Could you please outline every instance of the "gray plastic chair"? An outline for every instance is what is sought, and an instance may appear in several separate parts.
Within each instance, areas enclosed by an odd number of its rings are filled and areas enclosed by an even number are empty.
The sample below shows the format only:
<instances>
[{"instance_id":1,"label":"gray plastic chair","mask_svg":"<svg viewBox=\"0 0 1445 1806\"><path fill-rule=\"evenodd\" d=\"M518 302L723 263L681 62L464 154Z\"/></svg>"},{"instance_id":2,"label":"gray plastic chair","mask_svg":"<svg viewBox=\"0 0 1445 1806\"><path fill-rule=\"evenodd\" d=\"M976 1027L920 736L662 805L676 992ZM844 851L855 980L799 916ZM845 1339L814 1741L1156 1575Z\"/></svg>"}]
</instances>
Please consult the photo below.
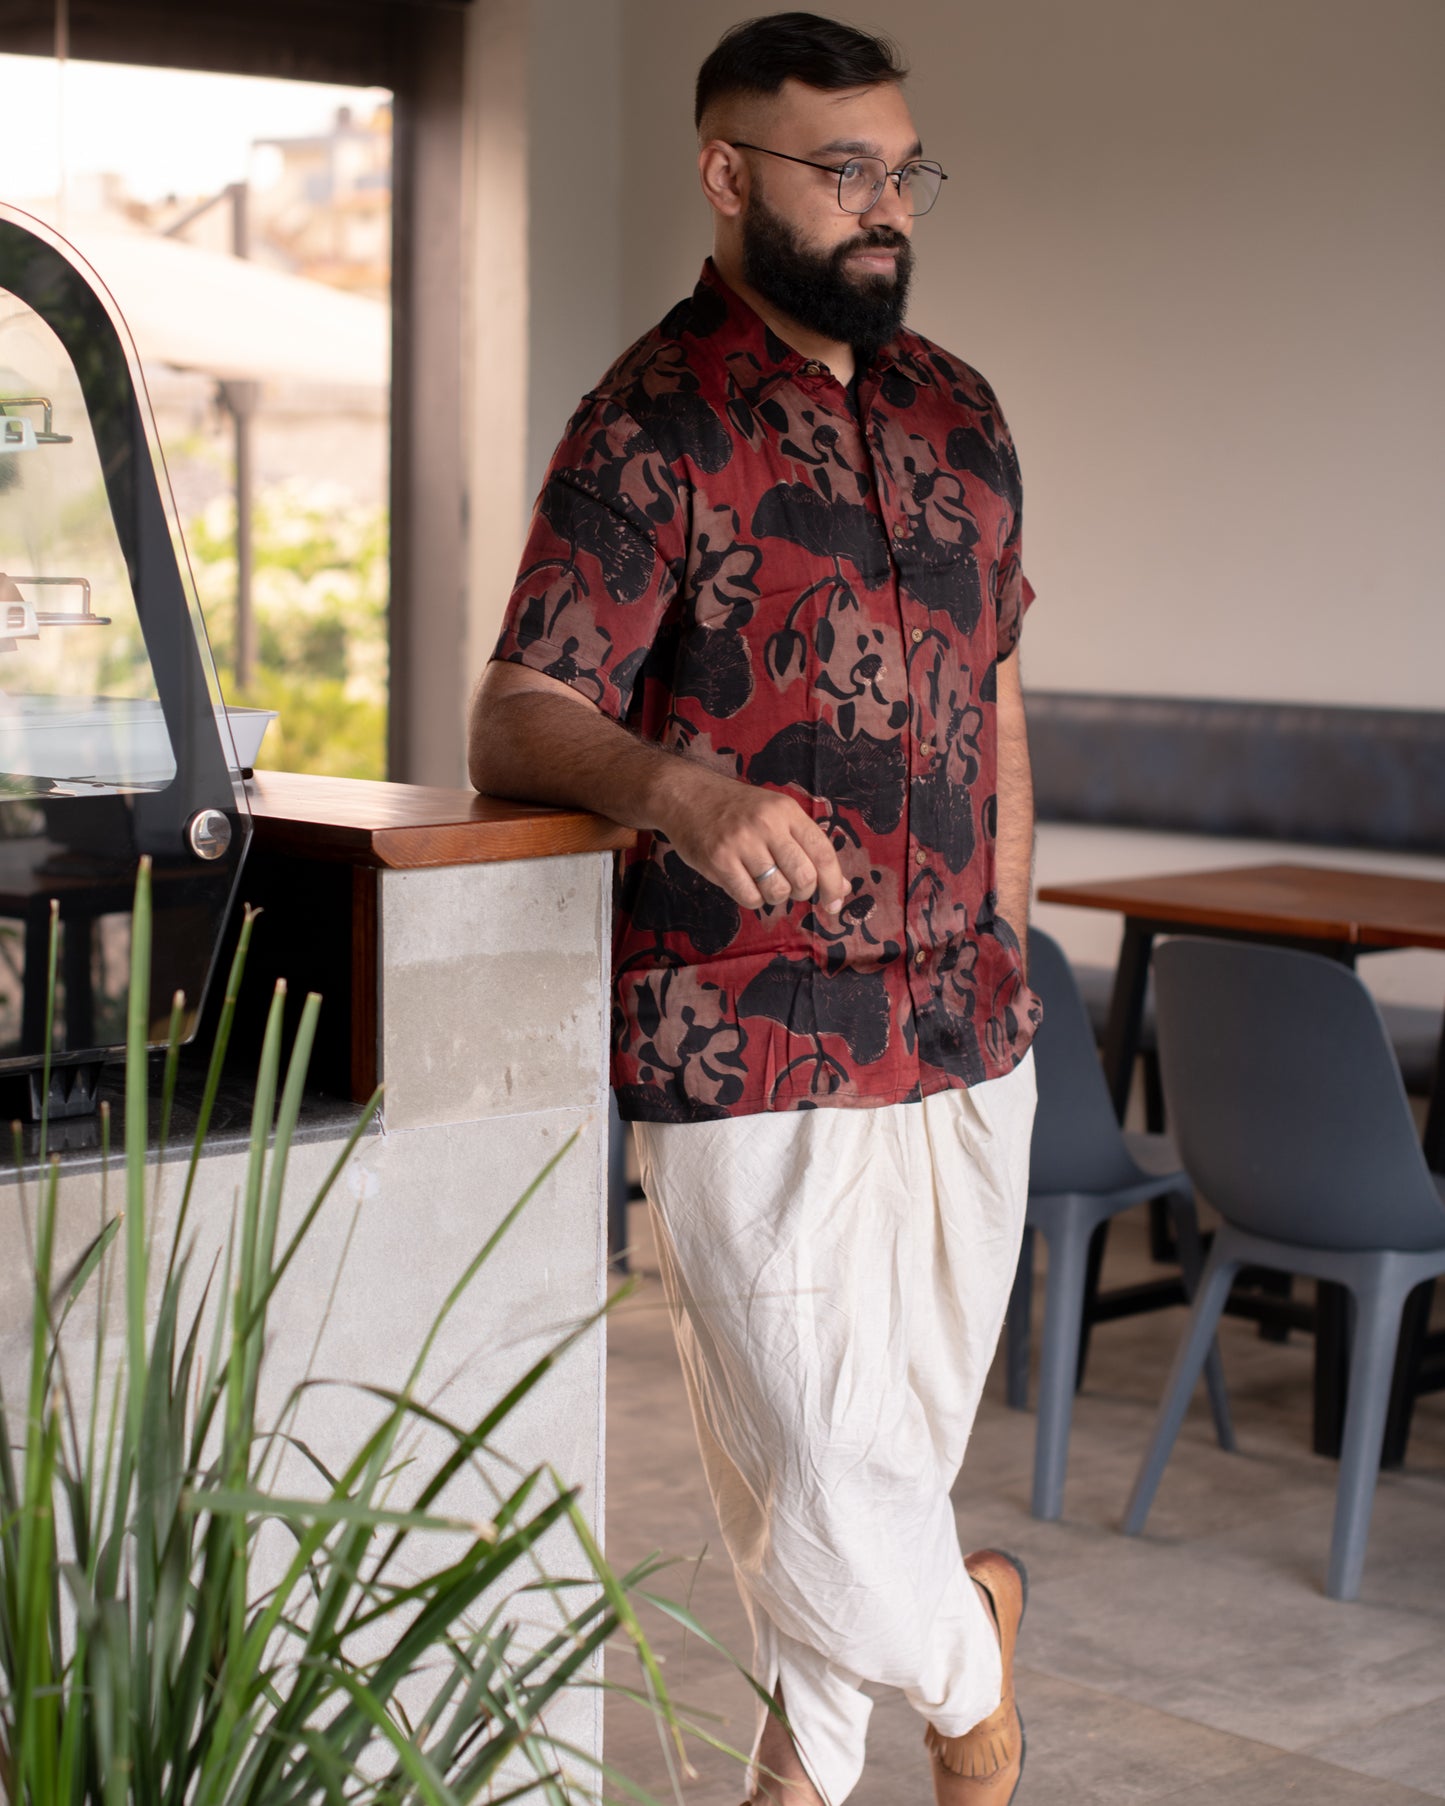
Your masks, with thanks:
<instances>
[{"instance_id":1,"label":"gray plastic chair","mask_svg":"<svg viewBox=\"0 0 1445 1806\"><path fill-rule=\"evenodd\" d=\"M1007 1399L1018 1410L1027 1404L1034 1238L1041 1234L1049 1246L1031 1508L1034 1516L1051 1521L1060 1517L1078 1371L1089 1248L1097 1226L1127 1208L1160 1197L1168 1198L1187 1288L1191 1293L1204 1265L1190 1180L1163 1136L1125 1135L1116 1120L1087 1011L1065 954L1050 936L1032 928L1029 935L1029 978L1044 1004L1044 1019L1033 1045L1039 1102L1034 1122L1025 1236L1006 1321L1005 1351ZM1221 1363L1215 1351L1209 1360L1209 1386L1221 1446L1234 1447Z\"/></svg>"},{"instance_id":2,"label":"gray plastic chair","mask_svg":"<svg viewBox=\"0 0 1445 1806\"><path fill-rule=\"evenodd\" d=\"M1445 1184L1425 1164L1399 1071L1379 1011L1354 972L1318 955L1253 944L1181 937L1160 947L1154 959L1165 1094L1184 1162L1199 1192L1223 1216L1125 1517L1125 1533L1141 1531L1235 1274L1245 1264L1336 1282L1351 1293L1353 1341L1336 1507L1326 1586L1331 1598L1353 1599L1360 1586L1403 1306L1413 1287L1445 1272Z\"/></svg>"}]
</instances>

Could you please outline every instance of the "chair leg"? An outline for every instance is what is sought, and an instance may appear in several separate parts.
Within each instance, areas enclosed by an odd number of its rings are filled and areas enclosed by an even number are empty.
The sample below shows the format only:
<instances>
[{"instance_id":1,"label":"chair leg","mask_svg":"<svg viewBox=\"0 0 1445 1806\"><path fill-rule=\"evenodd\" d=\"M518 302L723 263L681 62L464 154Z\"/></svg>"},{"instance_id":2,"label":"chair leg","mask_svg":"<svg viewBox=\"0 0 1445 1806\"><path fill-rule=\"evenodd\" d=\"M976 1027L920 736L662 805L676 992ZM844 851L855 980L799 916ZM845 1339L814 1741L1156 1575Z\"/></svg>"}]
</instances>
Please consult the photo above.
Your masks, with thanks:
<instances>
[{"instance_id":1,"label":"chair leg","mask_svg":"<svg viewBox=\"0 0 1445 1806\"><path fill-rule=\"evenodd\" d=\"M1427 1344L1435 1284L1432 1279L1413 1289L1407 1300L1402 1317L1401 1333L1381 1464L1386 1469L1402 1464L1406 1454L1414 1405L1417 1394L1416 1383Z\"/></svg>"},{"instance_id":2,"label":"chair leg","mask_svg":"<svg viewBox=\"0 0 1445 1806\"><path fill-rule=\"evenodd\" d=\"M1188 1328L1172 1365L1150 1441L1133 1489L1122 1525L1125 1534L1138 1534L1143 1528L1159 1482L1188 1407L1189 1401L1209 1352L1239 1261L1222 1255L1217 1239L1200 1282Z\"/></svg>"},{"instance_id":3,"label":"chair leg","mask_svg":"<svg viewBox=\"0 0 1445 1806\"><path fill-rule=\"evenodd\" d=\"M1327 1595L1338 1600L1356 1599L1360 1587L1400 1330L1405 1293L1376 1270L1358 1287L1339 1481L1326 1586Z\"/></svg>"},{"instance_id":4,"label":"chair leg","mask_svg":"<svg viewBox=\"0 0 1445 1806\"><path fill-rule=\"evenodd\" d=\"M1023 1232L1018 1263L1008 1304L1005 1322L1005 1368L1006 1402L1010 1408L1021 1411L1027 1409L1030 1353L1035 1228L1027 1225Z\"/></svg>"},{"instance_id":5,"label":"chair leg","mask_svg":"<svg viewBox=\"0 0 1445 1806\"><path fill-rule=\"evenodd\" d=\"M1034 1517L1057 1521L1061 1512L1078 1366L1092 1226L1071 1221L1061 1225L1049 1239L1045 1312L1040 1363L1035 1458L1031 1505Z\"/></svg>"},{"instance_id":6,"label":"chair leg","mask_svg":"<svg viewBox=\"0 0 1445 1806\"><path fill-rule=\"evenodd\" d=\"M1169 1203L1185 1286L1192 1302L1197 1292L1205 1258L1199 1231L1197 1213L1193 1199L1187 1194L1172 1194ZM1204 1372L1218 1444L1227 1452L1236 1452L1237 1447L1217 1334L1206 1359Z\"/></svg>"},{"instance_id":7,"label":"chair leg","mask_svg":"<svg viewBox=\"0 0 1445 1806\"><path fill-rule=\"evenodd\" d=\"M1087 1364L1089 1345L1093 1327L1095 1305L1099 1291L1110 1223L1107 1218L1097 1225L1091 1238L1085 1288L1085 1300L1077 1358L1075 1382L1076 1390L1082 1388Z\"/></svg>"}]
</instances>

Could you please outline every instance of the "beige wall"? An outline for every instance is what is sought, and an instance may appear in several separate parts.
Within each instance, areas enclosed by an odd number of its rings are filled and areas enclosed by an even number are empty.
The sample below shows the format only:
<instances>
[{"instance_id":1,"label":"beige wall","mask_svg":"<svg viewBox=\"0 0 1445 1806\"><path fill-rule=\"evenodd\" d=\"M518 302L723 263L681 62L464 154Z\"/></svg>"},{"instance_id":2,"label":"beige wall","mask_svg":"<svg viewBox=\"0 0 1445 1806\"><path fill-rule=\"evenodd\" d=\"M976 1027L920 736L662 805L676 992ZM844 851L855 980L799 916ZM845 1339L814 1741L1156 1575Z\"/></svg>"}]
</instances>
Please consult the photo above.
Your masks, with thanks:
<instances>
[{"instance_id":1,"label":"beige wall","mask_svg":"<svg viewBox=\"0 0 1445 1806\"><path fill-rule=\"evenodd\" d=\"M1013 0L1005 7L952 0L891 0L887 9L821 7L865 24L884 19L915 65L909 93L928 147L953 173L937 212L920 226L914 323L979 365L1000 390L1020 443L1028 501L1027 563L1040 597L1024 653L1032 686L1445 708L1445 638L1437 625L1445 563L1445 359L1440 328L1445 272L1439 196L1445 191L1445 5L1435 0ZM694 172L690 93L697 65L727 23L756 11L756 0L479 0L473 10L474 194L470 668L490 650L544 461L571 405L617 352L690 286L710 238Z\"/></svg>"},{"instance_id":2,"label":"beige wall","mask_svg":"<svg viewBox=\"0 0 1445 1806\"><path fill-rule=\"evenodd\" d=\"M622 348L621 291L623 261L619 230L623 102L620 0L529 0L533 29L529 80L533 149L530 173L531 348L526 487L529 507L556 443L583 390L600 376Z\"/></svg>"},{"instance_id":3,"label":"beige wall","mask_svg":"<svg viewBox=\"0 0 1445 1806\"><path fill-rule=\"evenodd\" d=\"M910 92L926 145L953 177L934 215L920 225L914 324L978 364L999 389L1020 443L1028 502L1027 565L1041 598L1026 639L1026 676L1036 686L1445 708L1445 638L1439 625L1445 558L1445 362L1442 358L1445 6L1438 0L1041 0L892 0L819 10L890 29L915 67ZM623 0L622 337L642 331L692 282L709 234L692 167L691 84L698 63L726 24L764 9L755 4Z\"/></svg>"},{"instance_id":4,"label":"beige wall","mask_svg":"<svg viewBox=\"0 0 1445 1806\"><path fill-rule=\"evenodd\" d=\"M462 371L467 417L468 507L466 670L479 671L494 645L533 501L549 456L580 395L620 350L622 35L618 0L477 0L467 17L466 276ZM455 782L464 782L458 725Z\"/></svg>"}]
</instances>

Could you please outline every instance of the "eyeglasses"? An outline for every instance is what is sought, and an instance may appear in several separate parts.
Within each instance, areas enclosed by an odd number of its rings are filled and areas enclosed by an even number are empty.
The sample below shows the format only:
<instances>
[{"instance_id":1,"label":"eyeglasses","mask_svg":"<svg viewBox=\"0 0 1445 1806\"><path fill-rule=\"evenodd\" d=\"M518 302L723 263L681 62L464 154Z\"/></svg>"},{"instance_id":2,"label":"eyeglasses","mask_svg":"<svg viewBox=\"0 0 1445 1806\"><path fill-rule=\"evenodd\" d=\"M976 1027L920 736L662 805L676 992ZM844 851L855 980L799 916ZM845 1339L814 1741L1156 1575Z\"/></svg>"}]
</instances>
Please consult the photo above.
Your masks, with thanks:
<instances>
[{"instance_id":1,"label":"eyeglasses","mask_svg":"<svg viewBox=\"0 0 1445 1806\"><path fill-rule=\"evenodd\" d=\"M921 216L931 209L947 176L938 163L922 160L910 161L897 170L890 170L882 158L867 155L851 157L841 166L821 163L736 140L733 147L751 150L825 171L838 177L838 204L843 211L856 215L866 214L876 204L890 178L894 181L899 197L912 216Z\"/></svg>"}]
</instances>

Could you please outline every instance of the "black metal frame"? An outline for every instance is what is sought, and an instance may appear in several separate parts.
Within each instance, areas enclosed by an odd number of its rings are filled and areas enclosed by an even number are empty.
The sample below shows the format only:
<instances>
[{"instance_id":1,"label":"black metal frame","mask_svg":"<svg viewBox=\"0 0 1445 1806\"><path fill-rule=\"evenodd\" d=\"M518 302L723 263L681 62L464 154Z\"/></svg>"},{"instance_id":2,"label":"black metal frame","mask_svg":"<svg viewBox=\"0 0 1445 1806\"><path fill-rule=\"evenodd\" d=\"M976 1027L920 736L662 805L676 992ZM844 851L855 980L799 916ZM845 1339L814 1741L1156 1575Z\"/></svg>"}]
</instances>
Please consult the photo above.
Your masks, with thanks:
<instances>
[{"instance_id":1,"label":"black metal frame","mask_svg":"<svg viewBox=\"0 0 1445 1806\"><path fill-rule=\"evenodd\" d=\"M11 894L6 912L24 920L25 968L24 1040L19 1054L0 1059L0 1073L28 1073L43 1062L43 989L51 896L57 897L66 943L68 1021L51 1063L61 1065L95 1064L122 1047L98 1044L82 1002L91 924L100 915L127 911L139 858L149 855L154 872L155 944L181 960L191 1029L198 1018L250 836L250 818L227 760L159 483L144 414L122 338L88 276L47 238L8 217L0 220L0 285L35 312L55 334L73 365L94 436L108 501L178 770L172 782L153 790L45 800L47 846L60 841L84 876L57 880L53 867L32 869L27 895ZM230 845L218 860L202 862L188 843L188 825L203 810L219 810L231 823ZM149 1020L167 1020L177 968L174 959L155 968ZM191 951L197 919L207 920L206 947Z\"/></svg>"}]
</instances>

